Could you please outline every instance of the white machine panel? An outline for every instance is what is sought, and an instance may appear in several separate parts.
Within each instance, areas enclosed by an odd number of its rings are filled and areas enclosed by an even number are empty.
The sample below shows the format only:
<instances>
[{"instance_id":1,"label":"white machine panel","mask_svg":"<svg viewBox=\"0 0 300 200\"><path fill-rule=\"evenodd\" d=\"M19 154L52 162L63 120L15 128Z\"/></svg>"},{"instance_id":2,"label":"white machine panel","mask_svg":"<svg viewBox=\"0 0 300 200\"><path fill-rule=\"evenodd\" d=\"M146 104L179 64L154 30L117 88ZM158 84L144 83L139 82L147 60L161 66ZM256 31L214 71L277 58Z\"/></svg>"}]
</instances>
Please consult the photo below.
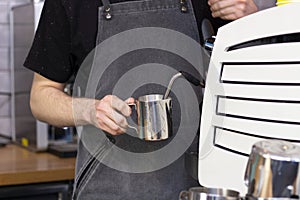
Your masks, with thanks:
<instances>
[{"instance_id":1,"label":"white machine panel","mask_svg":"<svg viewBox=\"0 0 300 200\"><path fill-rule=\"evenodd\" d=\"M200 131L199 160L199 167L198 176L200 184L207 187L212 187L233 189L245 194L247 189L243 179L249 154L254 143L264 139L281 139L300 144L300 22L300 4L290 4L261 11L230 23L220 28L217 35L212 54L206 81Z\"/></svg>"}]
</instances>

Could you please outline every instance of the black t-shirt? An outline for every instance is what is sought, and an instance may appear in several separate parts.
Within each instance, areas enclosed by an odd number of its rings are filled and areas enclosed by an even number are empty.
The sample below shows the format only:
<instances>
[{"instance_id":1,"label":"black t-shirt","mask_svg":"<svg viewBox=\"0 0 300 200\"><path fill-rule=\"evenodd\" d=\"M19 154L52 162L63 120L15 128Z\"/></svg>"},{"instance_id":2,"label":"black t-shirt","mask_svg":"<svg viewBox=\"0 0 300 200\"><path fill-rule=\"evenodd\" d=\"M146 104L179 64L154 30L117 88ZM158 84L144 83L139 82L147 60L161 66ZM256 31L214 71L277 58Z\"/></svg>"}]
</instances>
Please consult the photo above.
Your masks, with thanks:
<instances>
[{"instance_id":1,"label":"black t-shirt","mask_svg":"<svg viewBox=\"0 0 300 200\"><path fill-rule=\"evenodd\" d=\"M63 83L68 81L78 70L80 65L88 54L95 46L97 31L98 7L102 6L101 0L46 0L44 6L41 16L40 21L34 40L33 44L24 64L24 66L54 81ZM197 22L199 28L203 18L208 18L212 23L215 29L220 26L227 23L219 19L212 19L207 2L207 0L192 0ZM112 3L117 3L125 0L112 0ZM199 34L201 35L201 30L199 30Z\"/></svg>"}]
</instances>

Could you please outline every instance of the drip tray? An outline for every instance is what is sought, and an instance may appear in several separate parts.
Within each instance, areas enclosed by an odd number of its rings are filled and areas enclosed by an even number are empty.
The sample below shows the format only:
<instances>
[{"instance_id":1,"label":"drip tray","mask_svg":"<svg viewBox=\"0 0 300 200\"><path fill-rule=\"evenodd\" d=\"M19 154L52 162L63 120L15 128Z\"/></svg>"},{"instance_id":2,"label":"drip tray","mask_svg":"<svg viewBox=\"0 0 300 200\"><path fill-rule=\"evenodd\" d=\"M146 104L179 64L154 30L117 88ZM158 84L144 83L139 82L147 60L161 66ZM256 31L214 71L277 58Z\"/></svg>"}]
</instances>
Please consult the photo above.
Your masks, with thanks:
<instances>
[{"instance_id":1,"label":"drip tray","mask_svg":"<svg viewBox=\"0 0 300 200\"><path fill-rule=\"evenodd\" d=\"M55 144L49 145L48 150L49 153L56 155L56 156L65 158L72 157L76 157L77 153L77 144L71 143L66 143L64 144Z\"/></svg>"}]
</instances>

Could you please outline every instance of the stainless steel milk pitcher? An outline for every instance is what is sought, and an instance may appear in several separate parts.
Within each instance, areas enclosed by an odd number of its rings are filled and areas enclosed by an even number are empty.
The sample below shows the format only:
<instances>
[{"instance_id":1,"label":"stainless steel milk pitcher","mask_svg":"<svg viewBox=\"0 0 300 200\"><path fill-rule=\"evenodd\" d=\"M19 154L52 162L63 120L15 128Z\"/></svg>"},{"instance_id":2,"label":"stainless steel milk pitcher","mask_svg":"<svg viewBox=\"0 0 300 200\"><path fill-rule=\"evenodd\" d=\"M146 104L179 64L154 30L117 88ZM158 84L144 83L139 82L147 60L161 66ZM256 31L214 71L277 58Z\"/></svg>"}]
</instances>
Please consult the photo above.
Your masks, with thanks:
<instances>
[{"instance_id":1,"label":"stainless steel milk pitcher","mask_svg":"<svg viewBox=\"0 0 300 200\"><path fill-rule=\"evenodd\" d=\"M215 188L197 187L193 187L186 191L182 191L179 196L179 200L240 200L239 192L232 190L221 188Z\"/></svg>"},{"instance_id":2,"label":"stainless steel milk pitcher","mask_svg":"<svg viewBox=\"0 0 300 200\"><path fill-rule=\"evenodd\" d=\"M135 129L137 133L139 138L148 141L158 141L168 139L172 134L172 101L170 97L163 99L163 95L157 94L152 94L139 97L134 105L135 109L137 113L137 127L129 125L129 127Z\"/></svg>"},{"instance_id":3,"label":"stainless steel milk pitcher","mask_svg":"<svg viewBox=\"0 0 300 200\"><path fill-rule=\"evenodd\" d=\"M252 147L252 150L249 158L245 174L245 182L248 187L247 198L253 199L264 198L292 198L299 199L300 189L300 169L299 165L300 157L300 147L289 142L284 141L280 140L266 140L255 143Z\"/></svg>"}]
</instances>

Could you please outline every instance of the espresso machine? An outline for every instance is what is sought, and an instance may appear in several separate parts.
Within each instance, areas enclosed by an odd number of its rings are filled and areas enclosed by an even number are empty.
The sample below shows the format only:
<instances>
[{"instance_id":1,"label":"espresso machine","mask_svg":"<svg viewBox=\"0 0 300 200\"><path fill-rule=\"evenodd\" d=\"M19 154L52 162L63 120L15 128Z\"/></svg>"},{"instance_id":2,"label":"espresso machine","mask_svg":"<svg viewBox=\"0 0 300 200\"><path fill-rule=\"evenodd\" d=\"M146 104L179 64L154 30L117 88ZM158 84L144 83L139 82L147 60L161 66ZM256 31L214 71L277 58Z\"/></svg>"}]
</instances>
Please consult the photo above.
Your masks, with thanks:
<instances>
[{"instance_id":1,"label":"espresso machine","mask_svg":"<svg viewBox=\"0 0 300 200\"><path fill-rule=\"evenodd\" d=\"M203 197L226 199L238 198L257 199L299 199L299 165L300 155L299 122L300 78L293 75L299 74L300 50L300 24L292 20L300 17L299 11L300 7L299 3L287 5L264 10L232 22L219 29L214 42L206 82L200 128L200 134L198 168L199 184L209 189L192 189L183 193L182 199L197 200Z\"/></svg>"}]
</instances>

